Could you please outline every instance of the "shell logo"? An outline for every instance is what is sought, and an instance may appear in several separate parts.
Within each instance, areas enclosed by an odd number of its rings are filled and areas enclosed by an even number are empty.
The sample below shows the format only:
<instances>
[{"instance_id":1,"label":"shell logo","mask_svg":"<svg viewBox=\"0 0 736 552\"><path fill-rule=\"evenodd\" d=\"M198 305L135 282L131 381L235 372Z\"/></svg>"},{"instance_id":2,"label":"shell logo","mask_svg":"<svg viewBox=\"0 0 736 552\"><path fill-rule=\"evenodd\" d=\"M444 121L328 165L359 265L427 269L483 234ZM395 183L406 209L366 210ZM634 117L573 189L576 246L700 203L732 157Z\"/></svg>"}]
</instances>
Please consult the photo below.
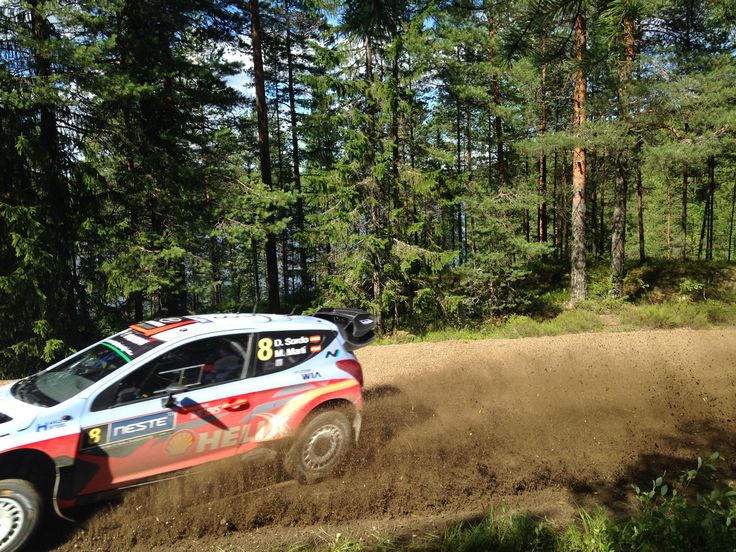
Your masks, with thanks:
<instances>
[{"instance_id":1,"label":"shell logo","mask_svg":"<svg viewBox=\"0 0 736 552\"><path fill-rule=\"evenodd\" d=\"M169 456L179 456L187 453L194 444L195 436L193 432L188 430L180 430L173 434L169 439L166 445L166 450Z\"/></svg>"}]
</instances>

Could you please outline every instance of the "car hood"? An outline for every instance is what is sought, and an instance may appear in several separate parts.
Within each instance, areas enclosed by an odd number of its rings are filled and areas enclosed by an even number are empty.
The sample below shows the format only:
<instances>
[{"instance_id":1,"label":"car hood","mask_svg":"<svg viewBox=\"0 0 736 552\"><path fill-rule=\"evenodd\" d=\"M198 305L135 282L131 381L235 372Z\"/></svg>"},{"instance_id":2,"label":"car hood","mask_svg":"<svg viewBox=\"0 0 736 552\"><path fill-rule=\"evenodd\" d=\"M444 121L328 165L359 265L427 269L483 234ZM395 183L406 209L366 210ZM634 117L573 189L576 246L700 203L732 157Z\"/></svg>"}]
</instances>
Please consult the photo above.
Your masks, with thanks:
<instances>
[{"instance_id":1,"label":"car hood","mask_svg":"<svg viewBox=\"0 0 736 552\"><path fill-rule=\"evenodd\" d=\"M19 431L24 430L32 424L38 415L44 408L17 400L11 395L10 390L12 383L0 387L0 437Z\"/></svg>"}]
</instances>

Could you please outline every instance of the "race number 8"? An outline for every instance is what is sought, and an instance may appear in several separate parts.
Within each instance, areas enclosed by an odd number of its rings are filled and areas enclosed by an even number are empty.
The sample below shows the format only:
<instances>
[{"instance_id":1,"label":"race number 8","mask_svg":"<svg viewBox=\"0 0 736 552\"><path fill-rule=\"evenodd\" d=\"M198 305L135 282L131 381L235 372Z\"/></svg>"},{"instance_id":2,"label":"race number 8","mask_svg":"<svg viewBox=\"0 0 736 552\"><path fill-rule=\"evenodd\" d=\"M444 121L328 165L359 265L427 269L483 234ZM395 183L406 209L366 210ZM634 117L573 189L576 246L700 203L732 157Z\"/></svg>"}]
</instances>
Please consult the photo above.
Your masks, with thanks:
<instances>
[{"instance_id":1,"label":"race number 8","mask_svg":"<svg viewBox=\"0 0 736 552\"><path fill-rule=\"evenodd\" d=\"M100 443L101 435L101 428L97 427L92 429L88 431L88 442L91 444L98 444Z\"/></svg>"},{"instance_id":2,"label":"race number 8","mask_svg":"<svg viewBox=\"0 0 736 552\"><path fill-rule=\"evenodd\" d=\"M263 361L267 361L271 359L273 355L273 349L272 347L273 343L272 339L268 338L263 338L258 341L258 349L257 356L258 360Z\"/></svg>"}]
</instances>

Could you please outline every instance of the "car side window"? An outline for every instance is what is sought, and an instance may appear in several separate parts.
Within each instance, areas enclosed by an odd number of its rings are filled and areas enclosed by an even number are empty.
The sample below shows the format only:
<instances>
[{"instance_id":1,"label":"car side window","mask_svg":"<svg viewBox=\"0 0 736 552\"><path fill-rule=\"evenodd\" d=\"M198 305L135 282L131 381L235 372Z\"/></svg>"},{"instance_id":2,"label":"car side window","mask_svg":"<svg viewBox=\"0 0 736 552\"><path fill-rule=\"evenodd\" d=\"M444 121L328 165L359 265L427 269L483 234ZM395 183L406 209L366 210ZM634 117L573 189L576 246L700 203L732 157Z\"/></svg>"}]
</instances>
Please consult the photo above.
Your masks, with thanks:
<instances>
[{"instance_id":1,"label":"car side window","mask_svg":"<svg viewBox=\"0 0 736 552\"><path fill-rule=\"evenodd\" d=\"M254 376L266 375L290 368L313 358L326 349L336 336L335 332L325 331L285 331L263 332L257 335Z\"/></svg>"},{"instance_id":2,"label":"car side window","mask_svg":"<svg viewBox=\"0 0 736 552\"><path fill-rule=\"evenodd\" d=\"M94 402L92 409L94 411L164 395L167 387L171 384L180 384L193 388L232 381L245 377L248 369L249 357L248 347L250 335L235 335L206 338L182 345L163 354L136 370L101 393Z\"/></svg>"}]
</instances>

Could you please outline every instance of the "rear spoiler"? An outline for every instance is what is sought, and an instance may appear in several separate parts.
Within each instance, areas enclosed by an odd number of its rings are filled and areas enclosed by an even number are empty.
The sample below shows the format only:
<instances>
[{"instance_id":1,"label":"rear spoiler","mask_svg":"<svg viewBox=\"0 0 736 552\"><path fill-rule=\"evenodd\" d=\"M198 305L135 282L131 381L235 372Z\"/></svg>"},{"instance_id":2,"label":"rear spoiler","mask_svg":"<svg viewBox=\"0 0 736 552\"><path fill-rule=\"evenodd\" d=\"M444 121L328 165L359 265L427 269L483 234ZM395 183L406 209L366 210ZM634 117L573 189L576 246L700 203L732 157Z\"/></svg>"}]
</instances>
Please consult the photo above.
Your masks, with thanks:
<instances>
[{"instance_id":1,"label":"rear spoiler","mask_svg":"<svg viewBox=\"0 0 736 552\"><path fill-rule=\"evenodd\" d=\"M321 308L310 316L323 319L333 323L338 326L342 335L346 341L347 349L352 351L369 344L375 336L374 330L376 324L375 317L371 314L365 311L359 309L345 308Z\"/></svg>"}]
</instances>

